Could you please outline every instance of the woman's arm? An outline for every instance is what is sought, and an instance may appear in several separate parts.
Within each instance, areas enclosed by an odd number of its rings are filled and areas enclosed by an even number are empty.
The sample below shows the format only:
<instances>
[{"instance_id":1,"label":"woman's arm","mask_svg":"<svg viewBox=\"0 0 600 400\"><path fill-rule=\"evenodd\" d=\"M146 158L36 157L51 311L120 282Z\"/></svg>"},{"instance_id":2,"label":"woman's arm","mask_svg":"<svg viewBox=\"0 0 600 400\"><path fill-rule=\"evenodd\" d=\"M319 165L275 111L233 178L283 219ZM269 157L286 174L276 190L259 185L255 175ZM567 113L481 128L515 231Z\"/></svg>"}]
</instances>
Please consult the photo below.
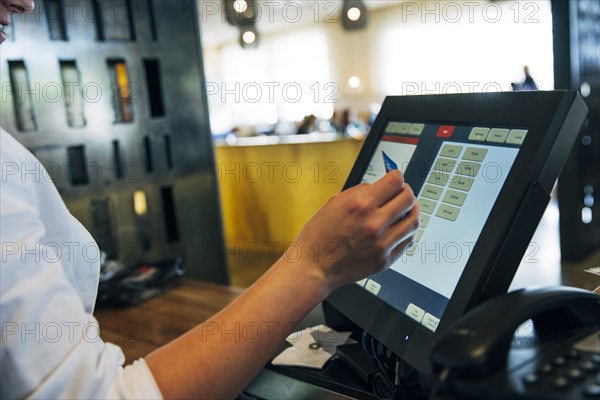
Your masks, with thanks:
<instances>
[{"instance_id":1,"label":"woman's arm","mask_svg":"<svg viewBox=\"0 0 600 400\"><path fill-rule=\"evenodd\" d=\"M363 184L332 197L307 224L294 243L270 270L233 303L210 319L184 335L147 356L146 361L165 398L233 398L242 390L272 356L286 337L305 314L337 288L387 268L411 242L418 225L418 207L412 191L398 171L393 171L373 185Z\"/></svg>"}]
</instances>

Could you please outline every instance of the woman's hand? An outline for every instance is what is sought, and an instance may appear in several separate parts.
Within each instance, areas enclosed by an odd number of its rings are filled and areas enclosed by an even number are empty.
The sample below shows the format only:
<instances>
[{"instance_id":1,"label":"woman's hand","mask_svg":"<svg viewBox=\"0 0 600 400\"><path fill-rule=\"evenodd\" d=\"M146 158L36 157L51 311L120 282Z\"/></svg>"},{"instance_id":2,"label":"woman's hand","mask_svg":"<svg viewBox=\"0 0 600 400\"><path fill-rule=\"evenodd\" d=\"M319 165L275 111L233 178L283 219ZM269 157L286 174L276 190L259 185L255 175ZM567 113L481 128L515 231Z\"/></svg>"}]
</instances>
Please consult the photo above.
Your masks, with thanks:
<instances>
[{"instance_id":1,"label":"woman's hand","mask_svg":"<svg viewBox=\"0 0 600 400\"><path fill-rule=\"evenodd\" d=\"M410 243L418 226L419 211L412 189L406 185L400 172L394 170L372 185L365 184L354 187L331 198L306 225L293 245L286 250L286 254L255 283L230 305L193 330L147 356L146 361L165 398L234 398L260 370L304 315L336 288L382 270L390 265ZM242 334L248 326L255 334L250 341ZM207 336L208 328L213 333Z\"/></svg>"},{"instance_id":2,"label":"woman's hand","mask_svg":"<svg viewBox=\"0 0 600 400\"><path fill-rule=\"evenodd\" d=\"M334 196L323 206L307 224L298 237L294 245L289 248L285 257L289 259L301 259L300 264L302 268L314 268L314 273L319 274L323 280L325 295L339 287L383 270L393 263L412 242L419 223L419 207L413 192L399 171L392 171L374 184L361 184Z\"/></svg>"}]
</instances>

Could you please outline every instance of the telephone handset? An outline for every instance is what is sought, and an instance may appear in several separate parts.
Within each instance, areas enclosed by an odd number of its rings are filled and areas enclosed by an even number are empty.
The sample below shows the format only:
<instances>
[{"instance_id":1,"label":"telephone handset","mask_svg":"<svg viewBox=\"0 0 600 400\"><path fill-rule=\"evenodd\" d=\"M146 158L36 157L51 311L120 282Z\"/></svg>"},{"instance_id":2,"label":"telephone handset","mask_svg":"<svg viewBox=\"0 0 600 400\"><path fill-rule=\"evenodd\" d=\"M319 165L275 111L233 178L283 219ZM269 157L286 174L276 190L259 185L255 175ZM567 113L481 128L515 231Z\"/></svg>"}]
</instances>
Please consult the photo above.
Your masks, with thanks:
<instances>
[{"instance_id":1,"label":"telephone handset","mask_svg":"<svg viewBox=\"0 0 600 400\"><path fill-rule=\"evenodd\" d=\"M442 334L433 346L431 355L434 368L446 381L443 386L462 398L494 399L517 398L561 399L600 398L600 297L588 291L574 288L556 287L530 290L521 290L497 297L475 308L454 324L452 328ZM529 348L512 348L515 330L529 319L533 321L535 344Z\"/></svg>"}]
</instances>

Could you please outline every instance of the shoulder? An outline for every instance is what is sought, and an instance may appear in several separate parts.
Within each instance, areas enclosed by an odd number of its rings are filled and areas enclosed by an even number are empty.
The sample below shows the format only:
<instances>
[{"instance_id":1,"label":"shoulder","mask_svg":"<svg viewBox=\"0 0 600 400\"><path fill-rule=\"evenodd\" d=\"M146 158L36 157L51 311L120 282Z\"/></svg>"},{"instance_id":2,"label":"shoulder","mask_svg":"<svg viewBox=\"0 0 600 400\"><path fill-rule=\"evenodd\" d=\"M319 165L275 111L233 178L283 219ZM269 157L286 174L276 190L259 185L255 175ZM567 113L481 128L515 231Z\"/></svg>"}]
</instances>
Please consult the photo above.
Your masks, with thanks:
<instances>
[{"instance_id":1,"label":"shoulder","mask_svg":"<svg viewBox=\"0 0 600 400\"><path fill-rule=\"evenodd\" d=\"M27 196L28 202L39 205L37 201L40 197L44 198L48 193L56 190L51 177L46 170L43 165L35 156L10 134L0 127L0 162L2 193L3 201L6 196Z\"/></svg>"},{"instance_id":2,"label":"shoulder","mask_svg":"<svg viewBox=\"0 0 600 400\"><path fill-rule=\"evenodd\" d=\"M0 127L0 153L2 184L21 183L47 181L52 182L52 180L39 160L10 134Z\"/></svg>"},{"instance_id":3,"label":"shoulder","mask_svg":"<svg viewBox=\"0 0 600 400\"><path fill-rule=\"evenodd\" d=\"M50 177L40 161L10 134L0 128L0 196L1 200L0 214L2 221L2 235L3 239L34 229L40 229L42 208L46 210L57 202L55 198L59 196Z\"/></svg>"},{"instance_id":4,"label":"shoulder","mask_svg":"<svg viewBox=\"0 0 600 400\"><path fill-rule=\"evenodd\" d=\"M32 153L28 150L20 143L10 134L4 130L5 129L0 128L0 152L2 160L2 163L13 161L21 161L23 162L35 160L35 158ZM3 172L4 174L4 167Z\"/></svg>"},{"instance_id":5,"label":"shoulder","mask_svg":"<svg viewBox=\"0 0 600 400\"><path fill-rule=\"evenodd\" d=\"M35 185L28 184L32 179L35 180L35 175L36 163L39 163L32 154L20 143L12 136L0 127L0 167L1 177L0 182L2 186L1 194L4 202L8 196L13 197L20 192L24 196L30 196L35 190Z\"/></svg>"}]
</instances>

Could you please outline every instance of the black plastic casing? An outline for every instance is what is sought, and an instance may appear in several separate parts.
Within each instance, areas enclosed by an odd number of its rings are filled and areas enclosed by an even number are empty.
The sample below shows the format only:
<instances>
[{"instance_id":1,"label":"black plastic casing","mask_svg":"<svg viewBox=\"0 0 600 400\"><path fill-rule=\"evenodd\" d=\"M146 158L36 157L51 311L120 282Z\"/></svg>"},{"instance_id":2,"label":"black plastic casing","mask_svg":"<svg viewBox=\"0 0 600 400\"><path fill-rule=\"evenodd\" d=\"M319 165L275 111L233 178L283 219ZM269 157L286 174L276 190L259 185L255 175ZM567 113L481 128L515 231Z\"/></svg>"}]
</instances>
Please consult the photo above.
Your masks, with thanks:
<instances>
[{"instance_id":1,"label":"black plastic casing","mask_svg":"<svg viewBox=\"0 0 600 400\"><path fill-rule=\"evenodd\" d=\"M380 299L357 285L350 285L340 288L329 296L326 302L421 372L431 372L430 349L437 336L451 328L453 322L484 301L507 291L516 271L550 199L550 193L576 139L587 113L587 108L579 94L573 91L552 91L548 92L517 92L387 97L344 187L346 189L360 183L388 121L414 121L429 123L481 126L504 126L527 127L528 133L498 197L492 209L442 317L437 332L433 333Z\"/></svg>"}]
</instances>

